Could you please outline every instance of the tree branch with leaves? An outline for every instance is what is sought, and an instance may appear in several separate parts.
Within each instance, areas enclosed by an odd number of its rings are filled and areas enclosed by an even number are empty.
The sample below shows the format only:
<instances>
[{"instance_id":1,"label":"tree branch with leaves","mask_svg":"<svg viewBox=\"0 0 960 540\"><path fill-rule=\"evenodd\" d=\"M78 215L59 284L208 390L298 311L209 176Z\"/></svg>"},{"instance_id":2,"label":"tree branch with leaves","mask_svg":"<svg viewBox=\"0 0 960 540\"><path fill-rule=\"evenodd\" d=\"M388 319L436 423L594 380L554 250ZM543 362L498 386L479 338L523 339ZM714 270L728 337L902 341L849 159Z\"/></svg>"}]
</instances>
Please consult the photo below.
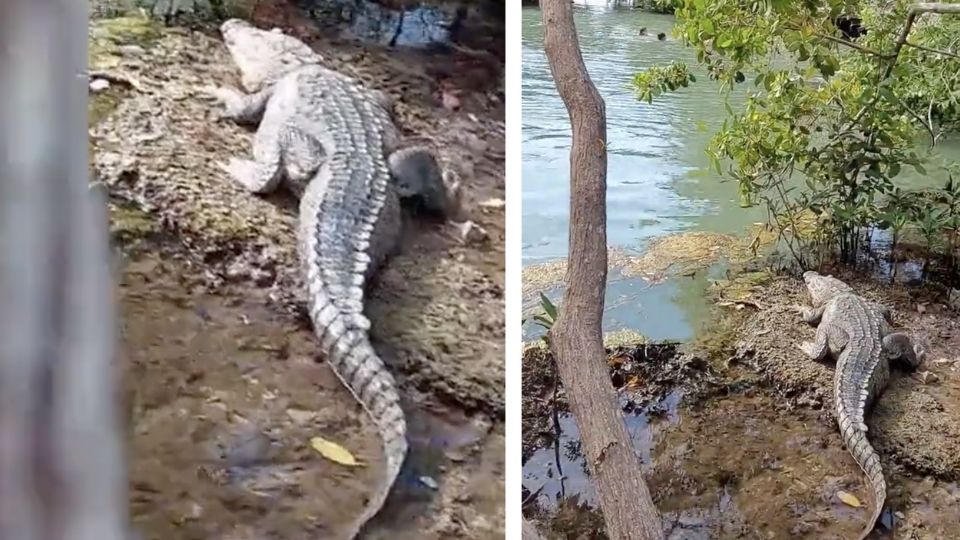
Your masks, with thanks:
<instances>
[{"instance_id":1,"label":"tree branch with leaves","mask_svg":"<svg viewBox=\"0 0 960 540\"><path fill-rule=\"evenodd\" d=\"M683 0L677 10L677 34L696 51L698 61L726 92L752 78L753 88L741 111L734 112L728 104L726 120L706 150L716 171L738 181L742 206L766 205L772 226L788 244L801 266L812 264L804 254L816 254L819 259L836 254L843 260L854 262L868 232L877 226L888 227L883 212L898 186L895 181L905 164L926 175L922 153L915 143L923 132L934 145L945 131L960 128L960 61L956 49L960 23L960 4L893 1L879 7L876 3L839 0L796 2L787 1ZM658 95L696 81L683 63L638 73L632 82L637 98L649 102ZM868 31L855 42L838 30L837 21L856 15ZM799 238L793 225L812 216L816 233ZM943 222L944 232L949 232L948 220Z\"/></svg>"}]
</instances>

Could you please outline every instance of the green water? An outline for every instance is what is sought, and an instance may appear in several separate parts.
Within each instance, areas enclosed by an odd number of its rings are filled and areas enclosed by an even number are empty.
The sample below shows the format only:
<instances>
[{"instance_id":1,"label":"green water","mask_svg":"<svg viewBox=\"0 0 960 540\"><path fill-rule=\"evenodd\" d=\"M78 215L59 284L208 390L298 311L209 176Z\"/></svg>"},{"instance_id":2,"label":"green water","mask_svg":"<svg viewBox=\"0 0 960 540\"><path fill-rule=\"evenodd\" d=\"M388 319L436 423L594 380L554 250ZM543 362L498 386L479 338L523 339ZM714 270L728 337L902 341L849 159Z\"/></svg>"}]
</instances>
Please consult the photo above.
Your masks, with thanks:
<instances>
[{"instance_id":1,"label":"green water","mask_svg":"<svg viewBox=\"0 0 960 540\"><path fill-rule=\"evenodd\" d=\"M671 38L661 42L655 37L660 31L670 35L675 18L605 4L575 6L575 20L584 58L592 79L606 102L608 139L608 189L607 194L608 244L641 254L646 241L657 236L695 230L740 234L752 223L764 220L762 209L741 209L737 202L736 184L709 171L709 162L704 151L709 140L725 119L725 98L703 70L694 69L699 81L687 88L656 98L652 104L637 101L627 87L633 75L653 65L679 60L696 67L695 53ZM556 91L542 47L542 20L539 8L524 8L522 24L523 190L523 260L525 267L567 256L570 127L566 111ZM649 286L642 280L617 281L608 285L605 330L634 329L654 339L689 339L709 314L702 294L710 279L723 270L715 268L709 272ZM954 140L940 145L940 154L960 157L960 141ZM926 184L941 180L937 171L928 166L933 178L903 177L905 184ZM728 101L735 110L742 104L749 88L742 86ZM525 330L527 340L539 334L530 324ZM647 28L647 35L640 36L640 28Z\"/></svg>"}]
</instances>

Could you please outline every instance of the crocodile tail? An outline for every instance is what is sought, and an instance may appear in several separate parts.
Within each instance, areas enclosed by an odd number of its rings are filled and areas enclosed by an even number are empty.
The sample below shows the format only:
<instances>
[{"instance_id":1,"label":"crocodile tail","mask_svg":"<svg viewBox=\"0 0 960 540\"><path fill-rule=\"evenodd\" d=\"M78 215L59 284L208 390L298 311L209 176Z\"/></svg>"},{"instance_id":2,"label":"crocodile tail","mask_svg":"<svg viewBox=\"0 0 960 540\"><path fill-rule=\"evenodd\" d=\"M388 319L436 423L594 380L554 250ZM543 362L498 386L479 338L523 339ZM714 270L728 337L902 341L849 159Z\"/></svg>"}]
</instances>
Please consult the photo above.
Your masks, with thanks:
<instances>
[{"instance_id":1,"label":"crocodile tail","mask_svg":"<svg viewBox=\"0 0 960 540\"><path fill-rule=\"evenodd\" d=\"M879 457L867 438L866 433L851 420L851 416L842 405L838 407L839 423L843 442L853 457L867 477L870 516L858 539L865 540L873 530L882 513L886 496L886 485Z\"/></svg>"},{"instance_id":2,"label":"crocodile tail","mask_svg":"<svg viewBox=\"0 0 960 540\"><path fill-rule=\"evenodd\" d=\"M395 381L371 345L366 331L353 324L355 316L344 314L321 294L316 296L311 314L315 328L328 362L335 374L361 404L366 412L377 426L382 439L386 463L383 481L360 515L351 525L348 538L355 538L365 523L375 516L383 506L400 471L408 449L405 415L399 404L399 395Z\"/></svg>"}]
</instances>

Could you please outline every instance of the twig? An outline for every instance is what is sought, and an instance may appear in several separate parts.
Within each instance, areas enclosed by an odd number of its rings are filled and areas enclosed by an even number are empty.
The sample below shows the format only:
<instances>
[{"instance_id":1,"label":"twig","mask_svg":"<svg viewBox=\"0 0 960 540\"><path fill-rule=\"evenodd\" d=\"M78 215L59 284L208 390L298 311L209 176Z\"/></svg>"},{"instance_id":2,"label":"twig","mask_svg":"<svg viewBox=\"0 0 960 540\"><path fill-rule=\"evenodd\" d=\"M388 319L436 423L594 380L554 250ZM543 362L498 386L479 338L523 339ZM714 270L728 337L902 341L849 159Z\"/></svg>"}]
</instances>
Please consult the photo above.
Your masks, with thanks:
<instances>
[{"instance_id":1,"label":"twig","mask_svg":"<svg viewBox=\"0 0 960 540\"><path fill-rule=\"evenodd\" d=\"M888 55L874 49L857 44L851 41L839 38L826 34L817 31L814 35L821 38L826 39L832 42L839 44L876 56L883 58L888 56ZM794 29L799 30L799 28L795 28Z\"/></svg>"},{"instance_id":2,"label":"twig","mask_svg":"<svg viewBox=\"0 0 960 540\"><path fill-rule=\"evenodd\" d=\"M931 136L932 144L935 145L938 137L933 128L932 119L928 122L921 116L906 104L898 95L896 98L900 105L926 129ZM929 111L928 112L928 120L930 118Z\"/></svg>"},{"instance_id":3,"label":"twig","mask_svg":"<svg viewBox=\"0 0 960 540\"><path fill-rule=\"evenodd\" d=\"M546 483L542 483L539 488L529 494L522 502L521 506L525 506L539 495L545 487Z\"/></svg>"},{"instance_id":4,"label":"twig","mask_svg":"<svg viewBox=\"0 0 960 540\"><path fill-rule=\"evenodd\" d=\"M960 54L955 53L948 51L937 49L932 48L908 42L905 42L905 45L921 50L932 53L939 54L955 58L960 59Z\"/></svg>"}]
</instances>

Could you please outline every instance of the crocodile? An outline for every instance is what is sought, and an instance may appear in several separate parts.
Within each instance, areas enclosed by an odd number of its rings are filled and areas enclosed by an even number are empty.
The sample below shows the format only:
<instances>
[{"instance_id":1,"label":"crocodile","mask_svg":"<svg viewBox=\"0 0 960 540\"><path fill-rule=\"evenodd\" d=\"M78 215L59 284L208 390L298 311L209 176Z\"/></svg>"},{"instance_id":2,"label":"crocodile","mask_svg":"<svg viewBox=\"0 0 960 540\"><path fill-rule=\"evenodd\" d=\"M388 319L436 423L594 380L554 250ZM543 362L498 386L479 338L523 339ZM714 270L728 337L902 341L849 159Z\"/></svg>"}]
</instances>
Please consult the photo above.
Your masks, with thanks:
<instances>
[{"instance_id":1,"label":"crocodile","mask_svg":"<svg viewBox=\"0 0 960 540\"><path fill-rule=\"evenodd\" d=\"M925 356L924 347L907 334L892 330L892 315L890 309L857 295L850 286L835 277L808 271L802 275L811 299L812 308L801 308L803 321L817 326L815 340L799 344L800 349L811 359L819 361L830 355L837 359L834 383L835 414L844 444L867 477L870 516L858 539L863 540L872 532L883 511L886 494L886 485L879 457L867 438L868 429L864 420L867 410L882 393L889 379L890 361L897 360L911 368L915 368L923 362Z\"/></svg>"},{"instance_id":2,"label":"crocodile","mask_svg":"<svg viewBox=\"0 0 960 540\"><path fill-rule=\"evenodd\" d=\"M348 530L347 538L357 537L365 524L382 508L408 452L406 421L396 382L372 346L369 336L370 324L364 313L365 286L398 245L405 200L420 209L450 218L459 206L459 176L442 165L434 150L421 141L402 139L392 117L392 102L383 91L364 87L352 78L323 66L321 56L300 40L277 29L265 30L239 19L229 19L219 28L229 53L239 69L242 89L206 86L203 90L220 104L220 118L258 125L253 142L253 159L230 158L228 163L217 164L232 180L251 193L266 194L283 186L300 198L297 238L308 311L321 351L330 367L375 423L381 436L386 464L383 482Z\"/></svg>"}]
</instances>

